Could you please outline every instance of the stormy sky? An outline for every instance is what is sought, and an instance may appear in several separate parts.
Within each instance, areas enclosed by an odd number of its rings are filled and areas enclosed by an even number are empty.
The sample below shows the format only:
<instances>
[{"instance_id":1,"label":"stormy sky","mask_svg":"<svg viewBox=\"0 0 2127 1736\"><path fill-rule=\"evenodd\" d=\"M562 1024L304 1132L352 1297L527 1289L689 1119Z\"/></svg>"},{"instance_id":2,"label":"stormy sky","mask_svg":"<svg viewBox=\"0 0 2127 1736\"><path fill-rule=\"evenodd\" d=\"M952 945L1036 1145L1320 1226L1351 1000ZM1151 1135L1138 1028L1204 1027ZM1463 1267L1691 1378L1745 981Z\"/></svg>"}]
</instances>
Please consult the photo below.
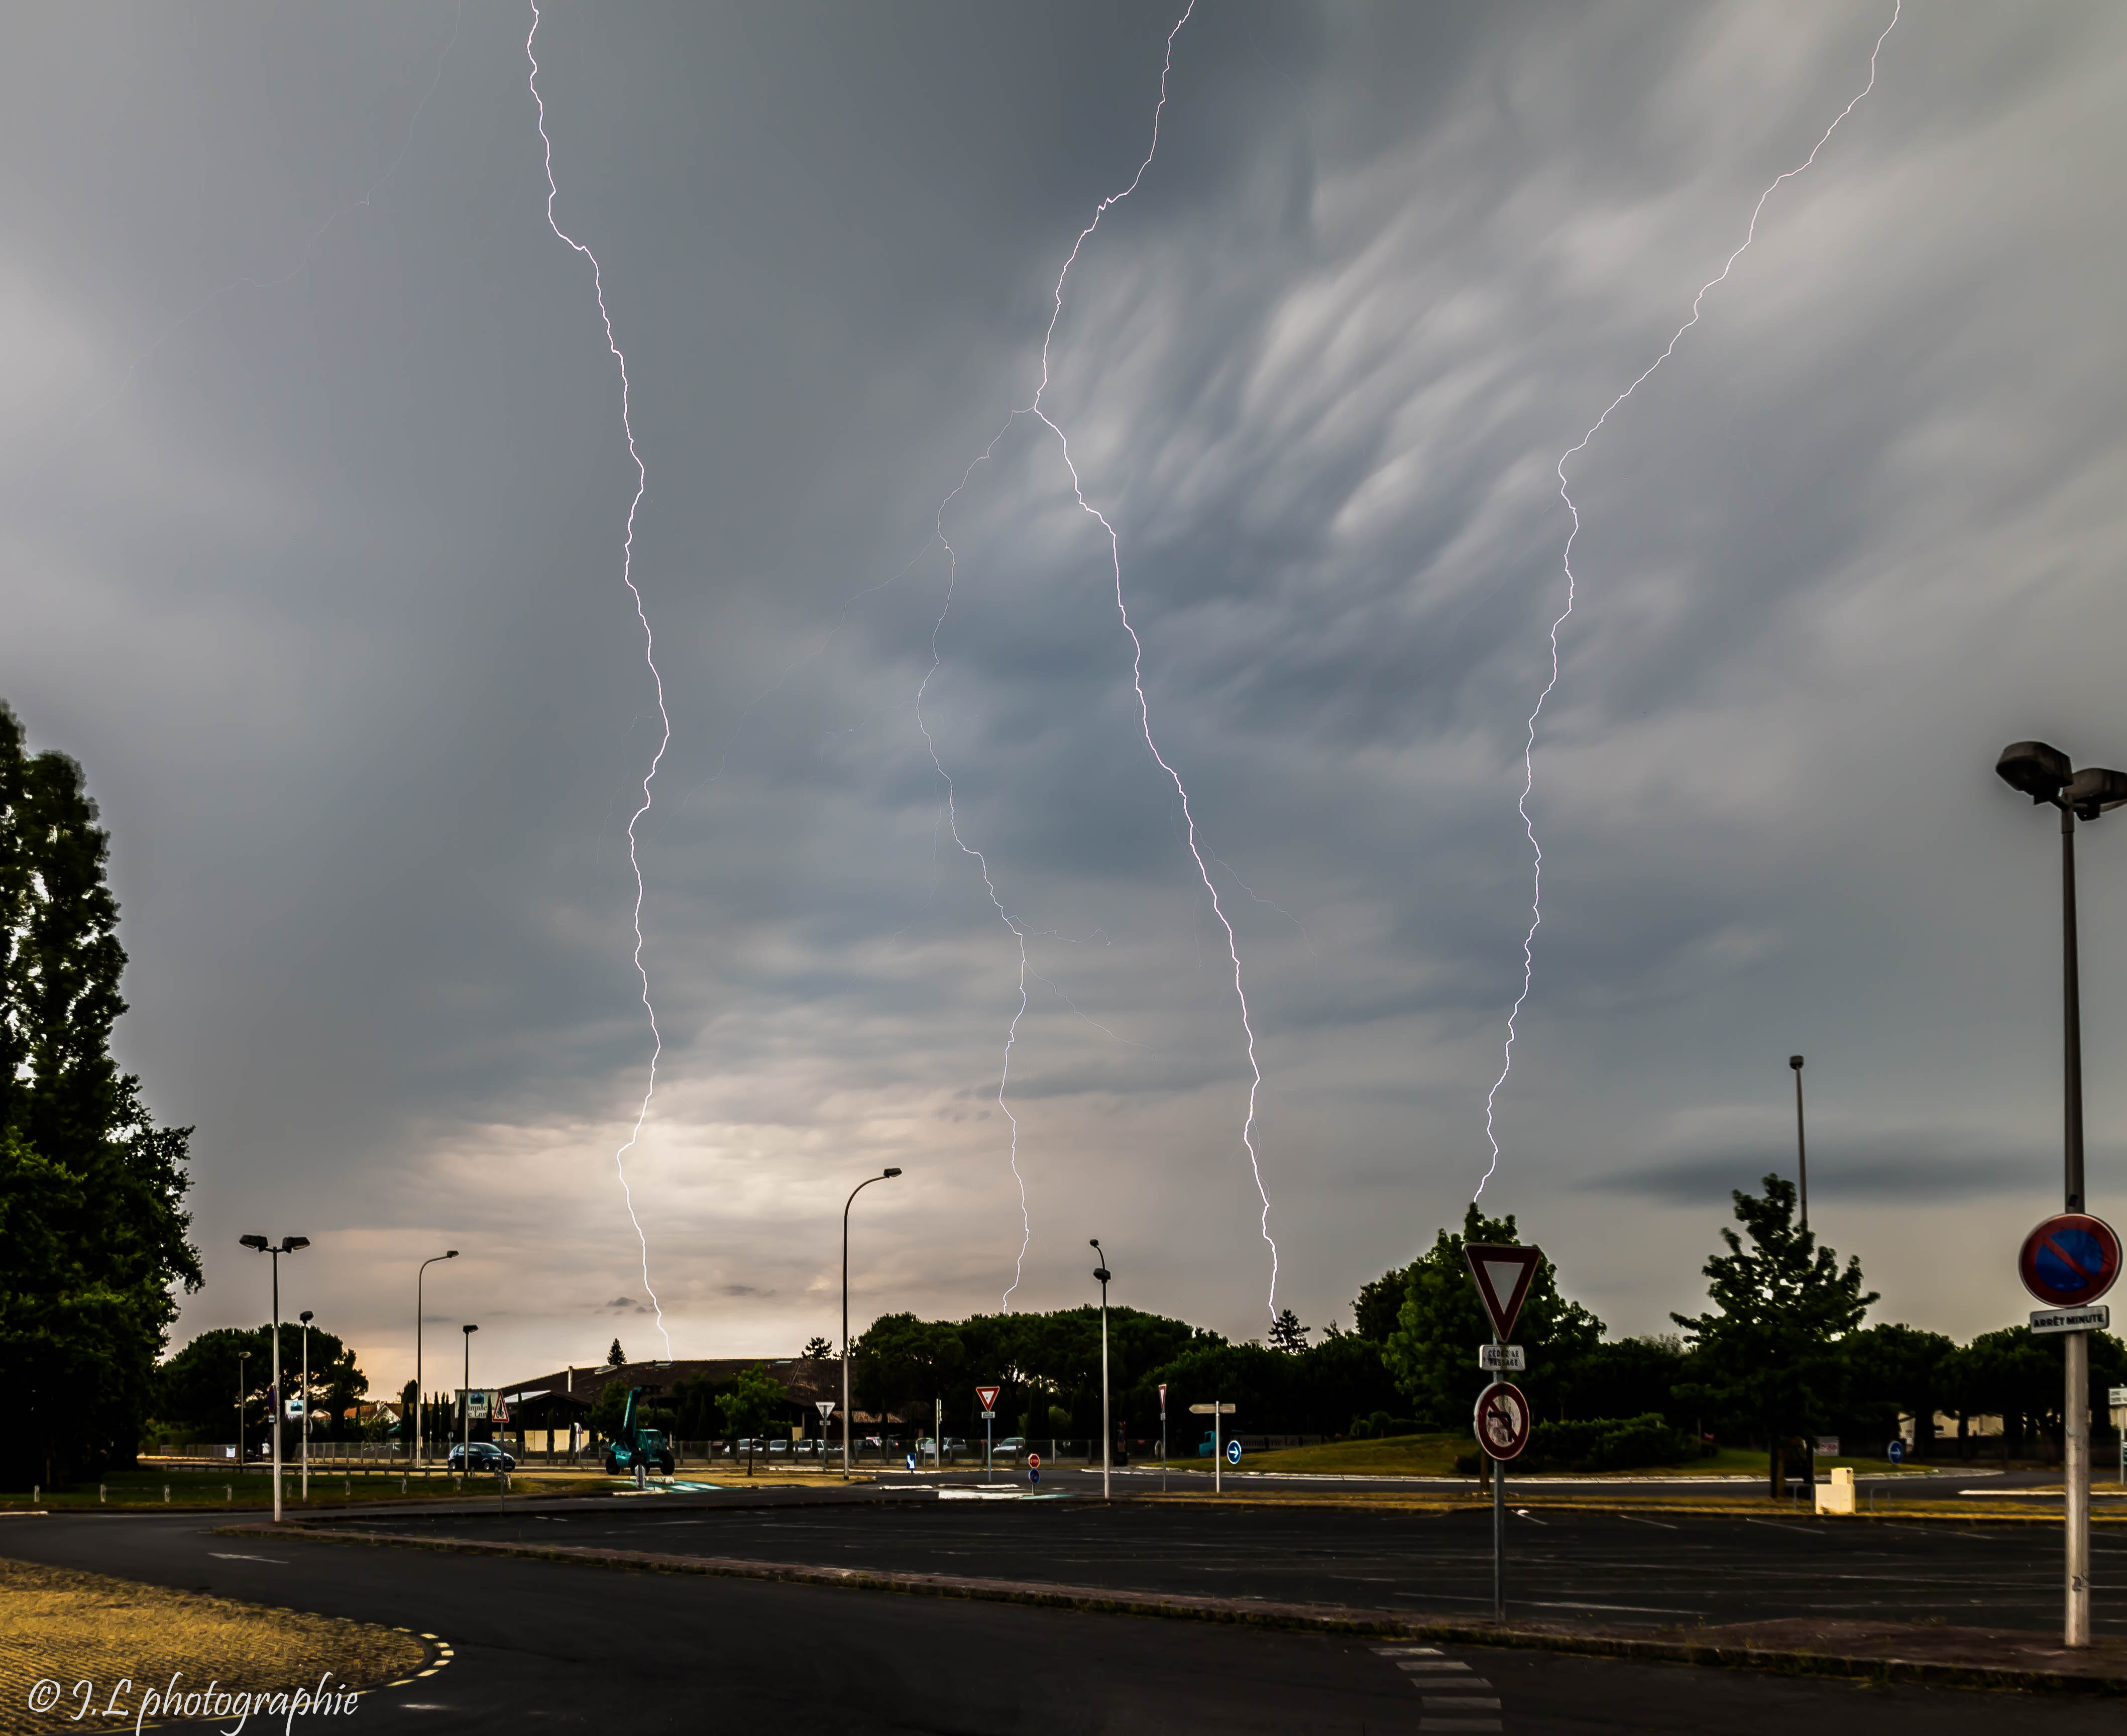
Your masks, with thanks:
<instances>
[{"instance_id":1,"label":"stormy sky","mask_svg":"<svg viewBox=\"0 0 2127 1736\"><path fill-rule=\"evenodd\" d=\"M538 36L561 225L599 256L647 481L632 548L672 729L639 832L645 961L664 1041L656 1100L627 1164L650 1281L615 1168L647 1078L627 831L661 726L621 554L634 476L589 264L551 230L522 4L43 8L12 19L0 126L12 170L0 243L2 695L42 746L79 757L109 825L131 967L119 1049L163 1119L196 1126L194 1208L208 1278L178 1333L263 1318L266 1274L237 1235L310 1235L283 1287L394 1385L411 1372L415 1262L429 1254L431 1362L479 1321L477 1383L661 1348L651 1285L680 1356L785 1353L838 1329L841 1203L864 1174L904 1168L856 1203L852 1316L1046 1307L1091 1299L1089 1236L1109 1250L1118 1301L1258 1335L1272 1274L1243 1132L1250 1070L1230 960L1172 783L1145 746L1108 543L1031 401L1059 273L1078 234L1144 160L1176 6L552 6ZM1875 88L1760 216L1755 240L1669 360L1571 463L1579 588L1534 755L1544 911L1488 1189L1615 1332L1696 1307L1731 1188L1793 1161L1790 1052L1807 1055L1812 1223L1885 1293L1877 1313L1966 1335L2020 1317L2014 1248L2059 1195L2058 842L1991 769L2012 738L2126 761L2120 199L2127 16L2107 5L1921 5L1883 43ZM1460 1215L1490 1160L1485 1124L1530 912L1522 744L1565 595L1559 458L1667 343L1781 175L1863 87L1890 4L1324 6L1202 0L1175 38L1157 155L1071 268L1042 401L1116 543L1154 739L1187 790L1201 856L1237 940L1262 1077L1255 1131L1283 1305L1318 1329ZM2092 1209L2117 1208L2127 1092L2127 817L2090 829L2082 854Z\"/></svg>"}]
</instances>

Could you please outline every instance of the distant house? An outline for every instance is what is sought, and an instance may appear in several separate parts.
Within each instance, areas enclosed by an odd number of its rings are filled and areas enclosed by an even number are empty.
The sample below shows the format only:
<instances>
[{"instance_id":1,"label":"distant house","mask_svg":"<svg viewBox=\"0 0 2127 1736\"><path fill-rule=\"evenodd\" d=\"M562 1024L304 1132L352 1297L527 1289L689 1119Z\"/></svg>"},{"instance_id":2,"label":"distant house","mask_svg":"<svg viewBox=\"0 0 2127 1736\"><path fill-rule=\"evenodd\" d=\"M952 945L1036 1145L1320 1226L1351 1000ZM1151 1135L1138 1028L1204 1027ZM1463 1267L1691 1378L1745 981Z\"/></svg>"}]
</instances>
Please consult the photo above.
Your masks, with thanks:
<instances>
[{"instance_id":1,"label":"distant house","mask_svg":"<svg viewBox=\"0 0 2127 1736\"><path fill-rule=\"evenodd\" d=\"M668 1400L681 1383L705 1379L718 1383L732 1381L741 1372L765 1364L767 1373L785 1389L783 1411L770 1428L817 1437L821 1432L820 1400L832 1401L840 1411L842 1366L840 1359L751 1358L628 1363L617 1367L571 1367L498 1388L509 1415L501 1430L519 1440L528 1451L563 1450L588 1438L587 1419L609 1384L643 1387L650 1401ZM877 1421L859 1412L851 1420L858 1424Z\"/></svg>"}]
</instances>

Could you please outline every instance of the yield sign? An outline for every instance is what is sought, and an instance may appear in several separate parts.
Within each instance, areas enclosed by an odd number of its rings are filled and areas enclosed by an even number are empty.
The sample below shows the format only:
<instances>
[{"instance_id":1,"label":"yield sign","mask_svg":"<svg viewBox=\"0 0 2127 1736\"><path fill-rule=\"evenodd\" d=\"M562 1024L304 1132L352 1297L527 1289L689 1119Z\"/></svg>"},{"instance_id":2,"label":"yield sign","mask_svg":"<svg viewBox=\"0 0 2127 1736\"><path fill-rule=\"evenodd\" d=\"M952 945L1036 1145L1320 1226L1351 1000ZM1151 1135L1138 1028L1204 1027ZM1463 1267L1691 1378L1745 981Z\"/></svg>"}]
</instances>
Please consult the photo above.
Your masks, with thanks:
<instances>
[{"instance_id":1,"label":"yield sign","mask_svg":"<svg viewBox=\"0 0 2127 1736\"><path fill-rule=\"evenodd\" d=\"M981 1386L975 1389L982 1409L986 1411L994 1410L1002 1390L1000 1386Z\"/></svg>"},{"instance_id":2,"label":"yield sign","mask_svg":"<svg viewBox=\"0 0 2127 1736\"><path fill-rule=\"evenodd\" d=\"M1499 1340L1508 1340L1542 1257L1539 1248L1532 1245L1466 1244L1463 1251L1473 1283Z\"/></svg>"}]
</instances>

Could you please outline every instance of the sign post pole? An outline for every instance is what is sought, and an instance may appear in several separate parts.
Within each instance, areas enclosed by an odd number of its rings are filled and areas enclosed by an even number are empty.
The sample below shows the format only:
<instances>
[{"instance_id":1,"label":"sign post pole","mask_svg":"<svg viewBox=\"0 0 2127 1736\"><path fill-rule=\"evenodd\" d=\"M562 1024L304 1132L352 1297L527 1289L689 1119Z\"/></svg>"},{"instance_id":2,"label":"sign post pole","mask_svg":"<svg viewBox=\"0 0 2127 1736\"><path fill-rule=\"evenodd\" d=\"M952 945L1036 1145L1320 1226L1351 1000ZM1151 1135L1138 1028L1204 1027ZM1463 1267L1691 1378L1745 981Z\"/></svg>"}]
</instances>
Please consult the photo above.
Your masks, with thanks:
<instances>
[{"instance_id":1,"label":"sign post pole","mask_svg":"<svg viewBox=\"0 0 2127 1736\"><path fill-rule=\"evenodd\" d=\"M2065 1646L2081 1648L2091 1644L2089 1504L2091 1476L2088 1337L2090 1330L2110 1326L2110 1310L2096 1300L2107 1293L2121 1269L2122 1254L2119 1237L2109 1225L2081 1209L2079 1163L2071 1164L2069 1209L2040 1223L2027 1236L2018 1259L2019 1274L2030 1293L2051 1306L2032 1312L2029 1321L2033 1334L2058 1335L2063 1339L2064 1423L2063 1429ZM2079 1140L2072 1141L2073 1156L2080 1157Z\"/></svg>"},{"instance_id":2,"label":"sign post pole","mask_svg":"<svg viewBox=\"0 0 2127 1736\"><path fill-rule=\"evenodd\" d=\"M976 1392L985 1425L985 1482L992 1477L992 1440L995 1407L1002 1390L1001 1387L986 1386L977 1387Z\"/></svg>"},{"instance_id":3,"label":"sign post pole","mask_svg":"<svg viewBox=\"0 0 2127 1736\"><path fill-rule=\"evenodd\" d=\"M1480 1368L1502 1371L1525 1362L1518 1348L1508 1344L1518 1314L1531 1290L1543 1259L1540 1250L1533 1245L1465 1244L1463 1250L1466 1269L1493 1332L1492 1345L1479 1349ZM1504 1466L1526 1446L1532 1421L1527 1401L1518 1387L1496 1378L1479 1395L1472 1430L1493 1477L1494 1620L1503 1624L1505 1615L1504 1580L1505 1530Z\"/></svg>"},{"instance_id":4,"label":"sign post pole","mask_svg":"<svg viewBox=\"0 0 2127 1736\"><path fill-rule=\"evenodd\" d=\"M1162 1493L1167 1492L1168 1450L1167 1383L1159 1383L1158 1389L1161 1440ZM2127 1482L2127 1449L2123 1449L2123 1482Z\"/></svg>"},{"instance_id":5,"label":"sign post pole","mask_svg":"<svg viewBox=\"0 0 2127 1736\"><path fill-rule=\"evenodd\" d=\"M1505 1614L1504 1565L1505 1545L1504 1459L1494 1459L1491 1463L1493 1488L1494 1596L1494 1618L1496 1623L1504 1623Z\"/></svg>"}]
</instances>

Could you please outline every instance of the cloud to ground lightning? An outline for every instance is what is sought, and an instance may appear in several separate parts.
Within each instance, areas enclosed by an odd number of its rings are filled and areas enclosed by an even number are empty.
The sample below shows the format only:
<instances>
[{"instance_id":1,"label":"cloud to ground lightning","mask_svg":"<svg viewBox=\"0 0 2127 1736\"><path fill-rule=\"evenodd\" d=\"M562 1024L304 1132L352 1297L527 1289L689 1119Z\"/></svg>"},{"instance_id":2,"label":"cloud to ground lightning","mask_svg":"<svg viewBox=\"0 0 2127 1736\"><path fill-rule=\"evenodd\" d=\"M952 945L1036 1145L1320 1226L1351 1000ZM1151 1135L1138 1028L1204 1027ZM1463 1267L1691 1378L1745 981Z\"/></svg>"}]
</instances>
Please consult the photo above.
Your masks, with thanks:
<instances>
[{"instance_id":1,"label":"cloud to ground lightning","mask_svg":"<svg viewBox=\"0 0 2127 1736\"><path fill-rule=\"evenodd\" d=\"M1057 438L1078 507L1099 524L1108 541L1114 596L1119 620L1132 646L1131 675L1140 731L1146 749L1175 789L1185 824L1186 843L1225 937L1251 1077L1241 1136L1261 1207L1260 1229L1271 1255L1268 1308L1275 1318L1279 1253L1269 1225L1271 1207L1255 1134L1262 1077L1236 935L1208 867L1186 783L1154 739L1143 672L1144 647L1128 611L1118 534L1111 521L1087 496L1065 431L1043 406L1051 380L1051 352L1070 272L1107 211L1137 191L1157 154L1177 37L1194 12L1191 0L1165 40L1165 53L1148 150L1127 187L1101 199L1064 262L1052 292L1052 313L1042 344L1040 380L1029 405L1015 410L940 507L936 534L954 567L937 626L943 627L958 561L945 529L945 512L978 467L988 461L1004 434L1023 416L1038 420ZM992 904L1014 937L1020 953L1019 1004L1008 1027L997 1100L1011 1125L1011 1162L1020 1193L1023 1234L1009 1297L1017 1286L1031 1231L1024 1179L1018 1164L1018 1124L1005 1099L1011 1055L1026 1004L1026 932L1006 908L997 892L986 858L960 836L953 804L952 786L921 714L920 687L917 719L947 790L948 816L955 842L978 862ZM933 627L931 664L922 688L938 668L936 627Z\"/></svg>"},{"instance_id":2,"label":"cloud to ground lightning","mask_svg":"<svg viewBox=\"0 0 2127 1736\"><path fill-rule=\"evenodd\" d=\"M1528 804L1533 790L1533 749L1539 719L1560 678L1559 632L1575 609L1578 585L1570 559L1583 524L1580 509L1570 492L1566 463L1588 447L1617 410L1670 358L1684 335L1698 323L1706 296L1725 281L1755 239L1758 223L1767 202L1780 187L1812 167L1834 133L1874 88L1882 47L1899 21L1903 0L1894 0L1893 17L1872 48L1865 84L1830 123L1803 162L1774 178L1760 194L1752 211L1743 240L1725 259L1719 272L1699 287L1689 314L1658 356L1607 405L1579 440L1561 455L1556 467L1561 497L1572 519L1561 558L1567 592L1563 609L1550 625L1550 673L1527 721L1524 753L1524 785L1517 804L1533 854L1532 921L1523 939L1524 978L1509 1016L1501 1071L1486 1097L1485 1131L1491 1158L1472 1198L1479 1198L1500 1164L1501 1151L1495 1129L1495 1102L1510 1072L1517 1022L1532 986L1534 937L1542 923L1541 890L1542 855Z\"/></svg>"},{"instance_id":3,"label":"cloud to ground lightning","mask_svg":"<svg viewBox=\"0 0 2127 1736\"><path fill-rule=\"evenodd\" d=\"M637 482L627 513L623 538L622 576L643 632L646 664L652 678L661 726L660 738L641 784L641 800L629 819L626 834L634 884L632 957L653 1041L646 1087L629 1138L615 1150L615 1166L627 1209L639 1240L642 1281L652 1304L668 1359L671 1354L670 1338L663 1321L661 1305L650 1278L647 1240L634 1207L624 1163L625 1155L638 1143L655 1092L662 1042L643 955L642 912L645 887L639 856L638 825L651 805L651 785L672 737L670 722L644 600L632 573L636 516L647 489L647 470L640 456L632 425L630 382L624 354L618 344L604 295L602 267L592 250L564 230L553 215L558 197L534 45L541 17L536 0L532 0L532 26L526 40L530 92L534 97L548 187L546 215L555 235L590 263L595 297L608 346L618 369L621 384L621 420Z\"/></svg>"}]
</instances>

